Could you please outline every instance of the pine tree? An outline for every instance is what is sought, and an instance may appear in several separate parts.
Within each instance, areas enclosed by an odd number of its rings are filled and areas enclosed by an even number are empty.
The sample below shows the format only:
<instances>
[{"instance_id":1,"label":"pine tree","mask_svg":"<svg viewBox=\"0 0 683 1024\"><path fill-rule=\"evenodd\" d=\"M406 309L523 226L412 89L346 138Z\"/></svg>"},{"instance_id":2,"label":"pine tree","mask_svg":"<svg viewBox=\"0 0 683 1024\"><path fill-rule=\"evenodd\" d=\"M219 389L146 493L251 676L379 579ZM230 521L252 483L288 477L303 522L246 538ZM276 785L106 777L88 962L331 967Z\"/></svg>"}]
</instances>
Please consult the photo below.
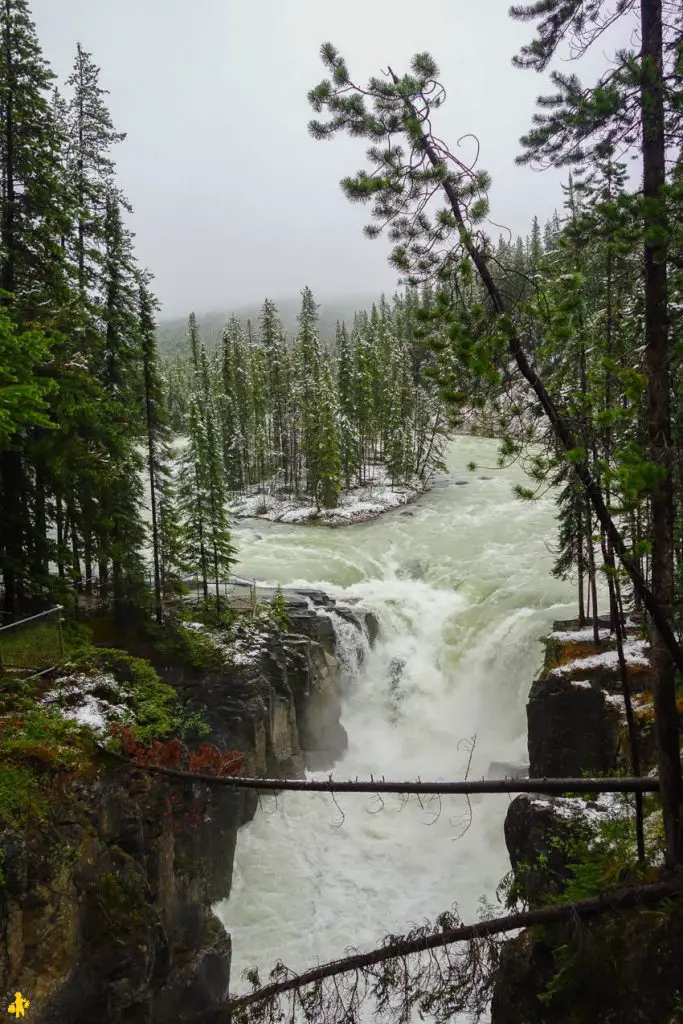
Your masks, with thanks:
<instances>
[{"instance_id":1,"label":"pine tree","mask_svg":"<svg viewBox=\"0 0 683 1024\"><path fill-rule=\"evenodd\" d=\"M139 327L142 353L147 436L147 471L149 486L156 618L160 624L163 617L162 598L168 591L172 574L180 568L179 530L176 512L172 475L171 435L163 394L163 385L159 370L156 342L155 312L157 304L148 287L148 275L138 276Z\"/></svg>"},{"instance_id":2,"label":"pine tree","mask_svg":"<svg viewBox=\"0 0 683 1024\"><path fill-rule=\"evenodd\" d=\"M125 139L125 134L116 131L109 112L103 101L106 92L99 84L100 69L95 65L90 54L78 44L73 70L67 82L71 95L66 111L68 129L67 174L77 200L77 227L75 241L75 252L78 286L84 301L98 285L101 273L105 240L105 221L109 199L116 193L123 202L123 197L117 193L111 149Z\"/></svg>"},{"instance_id":3,"label":"pine tree","mask_svg":"<svg viewBox=\"0 0 683 1024\"><path fill-rule=\"evenodd\" d=\"M670 616L670 476L668 472L648 481L658 536L658 566L651 589L640 572L607 505L568 415L553 398L528 354L535 332L524 316L508 316L509 304L490 271L490 246L480 227L488 212L488 177L483 170L464 176L446 146L430 130L432 111L443 102L436 64L428 54L415 55L409 75L374 78L362 90L353 83L345 63L331 44L325 44L321 53L329 75L308 95L315 112L329 114L327 121L313 120L308 127L315 138L327 139L339 131L371 139L372 155L381 152L381 174L374 168L342 181L349 199L371 201L374 222L367 233L375 237L388 225L394 244L391 261L411 283L435 278L442 286L437 299L439 320L453 332L461 350L469 348L468 371L489 385L499 385L508 378L510 357L531 389L554 435L554 442L579 478L595 516L655 623L660 660L655 657L655 717L662 800L669 862L680 860L682 791L675 692L665 658L670 657L683 670L683 651L672 628ZM663 70L656 51L661 50L661 2L641 0L644 53L625 62L620 54L621 72L588 95L572 80L553 76L561 95L546 102L527 138L529 160L539 156L564 164L609 141L624 140L624 112L642 107L644 130L645 195L646 336L649 389L648 417L651 462L663 446L668 436L668 392L660 410L652 402L669 371L661 359L663 352L662 316L667 316L660 283L666 283L665 245L668 235L659 179L664 132L660 131ZM541 18L539 36L523 52L522 61L543 70L561 39L575 38L582 50L591 40L591 20L582 4L564 4L559 0L541 0L526 10L530 19ZM468 337L460 331L459 287L471 288L473 270L479 278L483 302L470 310ZM438 190L447 206L431 217L424 211ZM599 21L601 4L589 8ZM639 130L637 117L630 117L633 133ZM654 89L654 103L646 102L649 87ZM652 425L662 429L654 439ZM599 23L592 38L602 35Z\"/></svg>"},{"instance_id":4,"label":"pine tree","mask_svg":"<svg viewBox=\"0 0 683 1024\"><path fill-rule=\"evenodd\" d=\"M302 292L301 310L298 317L299 327L295 345L295 371L297 376L298 394L298 411L300 418L300 446L307 492L314 495L318 492L319 474L317 426L319 421L318 408L320 404L321 364L321 353L318 332L318 308L309 287L305 287Z\"/></svg>"},{"instance_id":5,"label":"pine tree","mask_svg":"<svg viewBox=\"0 0 683 1024\"><path fill-rule=\"evenodd\" d=\"M339 415L334 385L329 363L327 362L321 367L318 385L319 389L315 414L317 443L315 488L314 495L318 507L333 508L338 504L341 489L342 473L338 419Z\"/></svg>"},{"instance_id":6,"label":"pine tree","mask_svg":"<svg viewBox=\"0 0 683 1024\"><path fill-rule=\"evenodd\" d=\"M4 0L0 9L0 120L3 127L0 161L2 204L0 223L0 301L20 335L28 328L58 340L62 323L57 313L68 302L69 284L61 241L70 230L70 210L59 163L61 142L50 99L53 77L41 53L26 0ZM0 454L0 564L4 585L5 615L13 617L28 588L37 549L40 566L45 566L48 555L46 543L47 518L43 477L37 483L30 450L35 437L22 430Z\"/></svg>"},{"instance_id":7,"label":"pine tree","mask_svg":"<svg viewBox=\"0 0 683 1024\"><path fill-rule=\"evenodd\" d=\"M110 562L115 610L134 599L143 577L141 554L145 531L141 517L142 487L140 476L143 466L137 443L144 435L144 420L139 411L144 390L141 371L141 346L139 334L137 280L130 233L124 228L118 196L109 195L105 218L105 260L103 270L103 318L105 326L103 360L99 376L104 389L107 425L101 433L101 441L110 472L102 480L104 493L98 498L99 513L96 525L98 540L101 585L108 582Z\"/></svg>"},{"instance_id":8,"label":"pine tree","mask_svg":"<svg viewBox=\"0 0 683 1024\"><path fill-rule=\"evenodd\" d=\"M356 427L355 393L354 388L354 363L350 340L344 323L337 325L336 338L337 384L340 424L340 438L342 470L345 487L350 488L357 468L358 460L358 439Z\"/></svg>"},{"instance_id":9,"label":"pine tree","mask_svg":"<svg viewBox=\"0 0 683 1024\"><path fill-rule=\"evenodd\" d=\"M644 233L645 329L645 360L647 372L647 422L650 463L658 469L658 479L649 481L652 537L651 586L655 602L669 610L674 602L673 485L671 470L670 364L671 358L668 319L667 272L668 211L666 202L667 96L667 71L680 61L678 32L668 28L665 36L662 0L639 0L641 52L630 54L628 62L620 55L623 73L584 91L577 77L551 73L557 92L550 102L544 101L545 112L536 116L536 125L522 140L525 148L522 163L541 157L560 165L599 156L606 146L615 149L626 138L632 143L640 134L643 174L642 224ZM655 628L652 637L653 692L668 858L673 864L683 858L683 781L680 763L679 733L673 656L661 631ZM580 38L582 49L603 35L599 4L587 16L582 5L566 5L560 0L539 0L531 5L511 9L515 18L538 22L536 38L515 58L518 66L544 70L566 38Z\"/></svg>"},{"instance_id":10,"label":"pine tree","mask_svg":"<svg viewBox=\"0 0 683 1024\"><path fill-rule=\"evenodd\" d=\"M284 333L277 309L274 303L266 299L261 310L260 321L260 344L263 351L267 374L267 398L270 448L273 462L273 471L282 471L285 487L288 481L289 471L287 456L287 408L288 364Z\"/></svg>"}]
</instances>

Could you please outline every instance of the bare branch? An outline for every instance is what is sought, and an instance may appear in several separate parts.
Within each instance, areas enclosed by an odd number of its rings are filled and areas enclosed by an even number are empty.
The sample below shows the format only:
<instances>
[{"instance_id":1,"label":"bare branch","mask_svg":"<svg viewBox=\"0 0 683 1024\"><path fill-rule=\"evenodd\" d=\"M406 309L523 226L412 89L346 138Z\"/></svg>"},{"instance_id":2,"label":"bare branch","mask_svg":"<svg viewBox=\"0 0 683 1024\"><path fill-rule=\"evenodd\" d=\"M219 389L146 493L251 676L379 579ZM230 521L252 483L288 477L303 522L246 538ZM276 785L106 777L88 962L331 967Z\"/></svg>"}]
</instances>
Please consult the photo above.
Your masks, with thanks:
<instances>
[{"instance_id":1,"label":"bare branch","mask_svg":"<svg viewBox=\"0 0 683 1024\"><path fill-rule=\"evenodd\" d=\"M226 1006L211 1012L203 1018L202 1024L232 1024L234 1012L268 1003L273 1011L280 997L289 993L299 993L307 1020L324 1020L329 1024L342 1020L357 1019L357 1012L349 1015L350 1005L339 1007L339 999L334 1000L344 1016L329 1013L330 1006L323 1000L321 982L346 974L361 972L366 980L366 993L383 999L383 1010L391 1009L391 989L410 988L404 974L395 971L378 977L371 971L374 966L431 951L444 951L455 943L474 943L472 955L466 954L465 973L474 966L473 978L486 969L486 947L478 947L477 943L521 928L565 922L578 921L605 913L652 906L681 895L683 884L679 878L606 892L600 897L484 920L474 924L443 928L444 919L439 919L435 926L419 929L416 937L390 937L384 945L367 953L358 953L324 964L298 975L292 974L280 963L274 973L280 979L255 991L235 998ZM315 986L313 1004L300 991L307 986ZM405 1001L398 998L397 1019L404 1019L406 1007ZM358 977L353 994L354 1004L358 997ZM451 977L443 977L444 985L454 982ZM410 1002L412 996L406 992L404 998ZM449 922L454 920L453 915L447 915ZM374 987L368 984L374 976ZM475 991L464 995L478 995ZM278 1019L273 1015L264 1019Z\"/></svg>"}]
</instances>

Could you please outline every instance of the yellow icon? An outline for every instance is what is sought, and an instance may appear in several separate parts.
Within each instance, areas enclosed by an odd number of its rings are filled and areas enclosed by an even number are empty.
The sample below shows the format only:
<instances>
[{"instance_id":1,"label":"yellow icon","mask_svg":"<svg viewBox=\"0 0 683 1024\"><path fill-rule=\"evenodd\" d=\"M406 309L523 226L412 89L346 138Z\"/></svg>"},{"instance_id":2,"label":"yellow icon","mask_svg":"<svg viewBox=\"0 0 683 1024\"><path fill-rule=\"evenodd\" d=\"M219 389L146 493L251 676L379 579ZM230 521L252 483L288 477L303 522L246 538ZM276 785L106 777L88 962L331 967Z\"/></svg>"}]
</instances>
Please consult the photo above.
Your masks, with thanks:
<instances>
[{"instance_id":1,"label":"yellow icon","mask_svg":"<svg viewBox=\"0 0 683 1024\"><path fill-rule=\"evenodd\" d=\"M25 1017L25 1011L30 1005L30 1001L24 998L20 992L15 992L15 1001L8 1007L8 1013L16 1017Z\"/></svg>"}]
</instances>

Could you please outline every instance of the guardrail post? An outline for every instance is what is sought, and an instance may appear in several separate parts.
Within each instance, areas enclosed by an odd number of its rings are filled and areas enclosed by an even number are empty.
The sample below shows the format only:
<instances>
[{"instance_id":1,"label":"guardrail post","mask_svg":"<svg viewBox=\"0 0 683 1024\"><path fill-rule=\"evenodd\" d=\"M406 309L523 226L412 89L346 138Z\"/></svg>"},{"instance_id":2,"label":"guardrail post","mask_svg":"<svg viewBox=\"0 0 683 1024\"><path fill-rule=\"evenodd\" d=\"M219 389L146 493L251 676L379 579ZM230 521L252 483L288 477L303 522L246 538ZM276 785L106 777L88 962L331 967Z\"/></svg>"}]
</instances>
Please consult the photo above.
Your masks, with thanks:
<instances>
[{"instance_id":1,"label":"guardrail post","mask_svg":"<svg viewBox=\"0 0 683 1024\"><path fill-rule=\"evenodd\" d=\"M59 651L60 659L64 660L65 651L63 634L62 623L62 618L61 614L62 608L60 605L56 610L59 642Z\"/></svg>"}]
</instances>

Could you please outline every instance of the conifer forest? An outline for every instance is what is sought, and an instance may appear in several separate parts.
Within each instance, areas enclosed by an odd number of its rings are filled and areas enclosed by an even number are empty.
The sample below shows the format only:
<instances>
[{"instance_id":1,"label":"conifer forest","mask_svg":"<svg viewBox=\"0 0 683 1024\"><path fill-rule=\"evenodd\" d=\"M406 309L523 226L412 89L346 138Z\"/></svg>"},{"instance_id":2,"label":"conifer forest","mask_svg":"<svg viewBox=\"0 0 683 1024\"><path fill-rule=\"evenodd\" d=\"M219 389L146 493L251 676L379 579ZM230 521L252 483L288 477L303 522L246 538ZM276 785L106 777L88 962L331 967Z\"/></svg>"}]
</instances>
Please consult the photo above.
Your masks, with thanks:
<instances>
[{"instance_id":1,"label":"conifer forest","mask_svg":"<svg viewBox=\"0 0 683 1024\"><path fill-rule=\"evenodd\" d=\"M510 22L527 29L528 41L510 60L524 80L536 72L540 94L511 163L532 173L559 171L555 212L509 228L496 220L496 188L474 123L442 138L445 110L457 125L460 83L445 80L433 55L418 52L406 66L388 65L392 53L376 52L374 76L355 78L354 56L320 39L319 85L312 81L301 131L311 152L323 141L343 159L340 136L363 144L340 184L345 200L365 210L365 238L388 240L396 285L332 324L306 279L293 296L266 295L254 316L217 316L188 296L182 330L171 329L155 290L155 272L137 254L135 209L122 188L116 159L132 143L112 113L97 55L77 42L69 75L56 76L33 21L30 0L0 1L0 627L59 607L77 635L76 610L111 609L105 641L123 650L135 623L175 631L163 654L180 658L179 621L226 623L228 585L237 572L263 572L277 596L271 629L289 630L280 578L359 588L348 603L377 600L396 634L382 662L393 695L406 677L417 692L458 661L452 650L411 670L419 629L392 617L400 601L434 600L424 618L436 622L453 594L460 601L441 631L477 648L471 606L502 607L506 559L523 593L514 612L532 623L509 652L510 673L538 663L527 652L571 600L577 622L552 634L609 647L622 714L618 753L603 774L657 777L658 794L633 789L634 843L630 862L571 890L575 901L600 897L613 885L679 880L683 856L683 785L680 732L683 715L683 6L668 0L532 0L509 9ZM439 554L423 555L420 542L453 502L509 472L514 508L550 510L550 532L533 559L553 554L531 597L506 528L518 513L508 510L475 575L482 588L470 602L468 571L450 563L450 549L482 526L476 506L441 532ZM494 981L481 973L500 953L458 964L452 989L407 972L398 1023L417 1008L444 1023L474 1005L487 1013ZM480 662L463 664L486 680L518 624L511 610ZM358 1005L345 1018L333 996L316 989L308 1024L360 1021ZM322 566L314 560L327 524L340 525L338 546ZM647 648L647 682L634 691L628 666ZM3 898L3 740L0 734L0 906ZM656 855L648 848L648 799L661 822ZM267 1010L235 1021L284 1019L275 994ZM375 977L376 993L402 987L390 974ZM596 81L581 71L585 55L602 63ZM280 299L297 305L296 324L283 322ZM382 513L386 534L374 541L369 521ZM4 727L2 646L0 641L0 732ZM279 565L295 547L304 569ZM271 517L257 538L245 520ZM473 456L458 461L472 438L485 444ZM370 502L368 515L343 515L357 502ZM377 582L382 571L396 589L388 599ZM496 1024L523 1024L497 1009ZM95 621L90 651L104 647ZM289 520L270 513L275 506L294 510ZM597 687L578 674L574 689ZM526 893L525 913L542 906ZM249 148L237 137L235 161ZM546 906L560 904L559 882Z\"/></svg>"}]
</instances>

